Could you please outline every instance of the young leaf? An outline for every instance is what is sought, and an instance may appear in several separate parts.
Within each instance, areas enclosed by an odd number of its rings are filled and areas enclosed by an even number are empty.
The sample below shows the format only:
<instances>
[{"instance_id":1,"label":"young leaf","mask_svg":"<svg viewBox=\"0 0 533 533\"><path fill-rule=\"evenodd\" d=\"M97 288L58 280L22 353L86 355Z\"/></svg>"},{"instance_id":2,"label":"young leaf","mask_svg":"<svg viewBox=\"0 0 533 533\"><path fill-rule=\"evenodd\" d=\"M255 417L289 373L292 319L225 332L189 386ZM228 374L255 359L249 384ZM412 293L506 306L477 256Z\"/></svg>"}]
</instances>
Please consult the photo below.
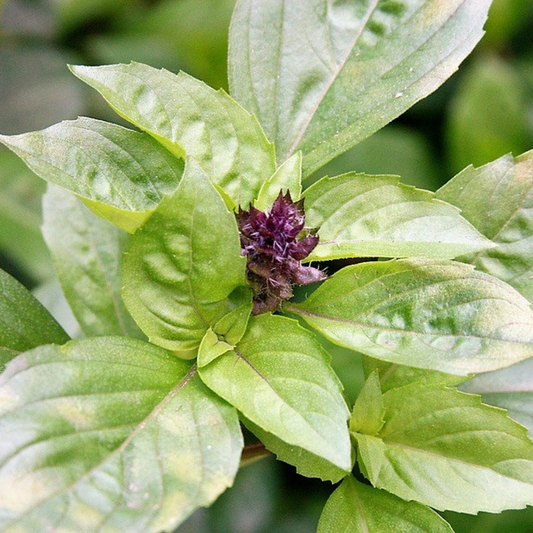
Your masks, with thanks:
<instances>
[{"instance_id":1,"label":"young leaf","mask_svg":"<svg viewBox=\"0 0 533 533\"><path fill-rule=\"evenodd\" d=\"M283 162L300 148L304 155L304 177L308 175L331 159L372 134L440 86L457 68L482 36L482 29L491 0L410 0L402 2L343 2L334 4L325 0L310 0L303 2L288 0L242 0L237 3L230 30L229 73L231 93L243 106L258 117L268 138L275 143L278 161Z\"/></svg>"},{"instance_id":2,"label":"young leaf","mask_svg":"<svg viewBox=\"0 0 533 533\"><path fill-rule=\"evenodd\" d=\"M11 363L0 379L0 432L11 437L0 442L0 526L1 530L44 531L52 529L64 531L131 531L156 532L172 530L198 507L210 505L232 482L238 468L243 443L236 411L209 391L196 376L194 367L159 348L141 341L119 337L102 337L70 342L62 347L50 345L37 348L20 356Z\"/></svg>"},{"instance_id":3,"label":"young leaf","mask_svg":"<svg viewBox=\"0 0 533 533\"><path fill-rule=\"evenodd\" d=\"M43 344L52 343L63 344L69 340L68 336L48 312L25 287L1 269L0 272L0 373L4 368L5 364L22 352Z\"/></svg>"},{"instance_id":4,"label":"young leaf","mask_svg":"<svg viewBox=\"0 0 533 533\"><path fill-rule=\"evenodd\" d=\"M305 191L306 224L319 229L320 242L307 259L312 260L327 260L350 257L425 257L437 259L449 259L458 255L482 250L495 246L463 218L458 210L450 205L435 199L433 193L401 184L396 176L370 176L362 174L350 173L334 178L324 178Z\"/></svg>"},{"instance_id":5,"label":"young leaf","mask_svg":"<svg viewBox=\"0 0 533 533\"><path fill-rule=\"evenodd\" d=\"M286 443L300 448L334 465L332 476L338 476L338 468L348 473L351 469L351 450L347 424L349 413L341 392L342 386L329 365L329 358L312 334L288 318L265 314L250 318L247 332L239 343L234 348L218 340L212 332L208 332L201 345L198 357L199 373L202 380L216 393L238 409L247 419L264 431L272 434ZM316 475L323 475L322 469Z\"/></svg>"},{"instance_id":6,"label":"young leaf","mask_svg":"<svg viewBox=\"0 0 533 533\"><path fill-rule=\"evenodd\" d=\"M224 189L237 205L245 206L254 200L262 184L276 170L273 146L266 139L257 120L243 109L223 91L216 91L182 72L177 76L165 70L160 70L138 63L131 63L96 67L72 66L72 71L80 79L98 91L118 114L155 138L178 157L187 157L196 162L213 181Z\"/></svg>"},{"instance_id":7,"label":"young leaf","mask_svg":"<svg viewBox=\"0 0 533 533\"><path fill-rule=\"evenodd\" d=\"M69 192L56 187L49 187L43 199L43 234L52 255L54 265L65 295L82 330L87 336L110 335L121 335L143 338L144 336L125 309L120 293L122 285L121 274L122 252L127 240L127 235L108 222L97 217L79 200Z\"/></svg>"},{"instance_id":8,"label":"young leaf","mask_svg":"<svg viewBox=\"0 0 533 533\"><path fill-rule=\"evenodd\" d=\"M80 118L72 121L65 121L40 131L10 136L0 135L0 141L23 159L30 169L42 178L71 191L88 201L90 205L104 204L109 209L101 212L111 221L123 229L133 232L148 215L142 212L154 209L164 195L170 194L176 189L183 170L183 161L174 157L147 134L134 131L112 124L88 118Z\"/></svg>"},{"instance_id":9,"label":"young leaf","mask_svg":"<svg viewBox=\"0 0 533 533\"><path fill-rule=\"evenodd\" d=\"M507 509L517 509L533 504L533 442L528 439L526 429L508 418L503 410L481 404L480 397L462 393L450 388L416 383L390 390L383 395L385 410L385 424L376 436L353 434L357 441L361 468L375 487L384 489L406 500L414 500L440 510L446 509L472 514L482 511L497 512Z\"/></svg>"},{"instance_id":10,"label":"young leaf","mask_svg":"<svg viewBox=\"0 0 533 533\"><path fill-rule=\"evenodd\" d=\"M378 372L373 372L367 379L354 405L350 421L350 432L358 432L369 435L376 435L382 427L384 423L383 417L385 409L384 408Z\"/></svg>"},{"instance_id":11,"label":"young leaf","mask_svg":"<svg viewBox=\"0 0 533 533\"><path fill-rule=\"evenodd\" d=\"M387 531L417 533L453 533L452 528L434 511L416 502L407 502L393 495L357 482L352 476L348 476L328 499L320 518L317 533L329 533L336 531L347 533L382 533Z\"/></svg>"},{"instance_id":12,"label":"young leaf","mask_svg":"<svg viewBox=\"0 0 533 533\"><path fill-rule=\"evenodd\" d=\"M367 262L344 268L327 280L306 300L300 304L286 304L283 309L298 315L333 342L385 361L459 375L487 371L505 367L533 355L533 314L528 301L508 285L486 274L475 271L472 266L454 262L414 260L394 260L385 262Z\"/></svg>"},{"instance_id":13,"label":"young leaf","mask_svg":"<svg viewBox=\"0 0 533 533\"><path fill-rule=\"evenodd\" d=\"M437 197L458 206L462 211L463 216L483 234L497 244L496 248L480 252L476 255L463 258L466 262L474 264L477 269L484 271L505 281L522 293L529 301L533 302L533 193L531 177L533 173L533 150L514 159L510 154L479 168L468 167L456 176L436 193Z\"/></svg>"},{"instance_id":14,"label":"young leaf","mask_svg":"<svg viewBox=\"0 0 533 533\"><path fill-rule=\"evenodd\" d=\"M232 302L229 297L234 290L245 285L245 258L241 257L239 237L235 217L227 209L223 200L202 169L189 160L176 194L163 200L143 227L132 237L129 249L124 258L123 273L124 286L123 296L126 306L140 327L153 343L172 350L185 351L197 348L207 329L234 308L250 300L246 291L236 297L237 302Z\"/></svg>"},{"instance_id":15,"label":"young leaf","mask_svg":"<svg viewBox=\"0 0 533 533\"><path fill-rule=\"evenodd\" d=\"M471 380L461 385L461 390L468 392L482 395L483 402L506 409L510 417L516 420L528 428L530 436L533 437L533 357L510 367L496 371L477 375Z\"/></svg>"}]
</instances>

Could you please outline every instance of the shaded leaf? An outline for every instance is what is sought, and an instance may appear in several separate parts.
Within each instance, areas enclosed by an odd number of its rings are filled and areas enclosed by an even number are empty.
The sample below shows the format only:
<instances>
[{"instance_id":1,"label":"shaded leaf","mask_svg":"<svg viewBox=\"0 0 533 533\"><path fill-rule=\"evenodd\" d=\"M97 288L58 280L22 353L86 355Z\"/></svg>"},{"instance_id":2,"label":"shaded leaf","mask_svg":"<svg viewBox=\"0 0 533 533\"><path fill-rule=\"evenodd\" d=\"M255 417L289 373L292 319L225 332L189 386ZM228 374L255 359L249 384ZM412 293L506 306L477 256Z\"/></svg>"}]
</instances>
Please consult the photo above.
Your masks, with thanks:
<instances>
[{"instance_id":1,"label":"shaded leaf","mask_svg":"<svg viewBox=\"0 0 533 533\"><path fill-rule=\"evenodd\" d=\"M350 257L425 257L439 259L449 259L461 254L482 250L494 246L489 240L485 238L463 218L458 210L450 205L435 199L431 192L417 189L399 183L396 176L370 176L362 174L351 173L333 178L324 178L305 191L306 225L319 228L320 241L308 260L326 260Z\"/></svg>"},{"instance_id":2,"label":"shaded leaf","mask_svg":"<svg viewBox=\"0 0 533 533\"><path fill-rule=\"evenodd\" d=\"M533 355L533 313L527 300L505 283L461 263L414 260L399 260L383 262L368 262L344 268L327 280L306 300L300 304L288 304L284 306L287 311L298 314L310 325L332 341L370 356L394 363L461 375L491 370L507 366Z\"/></svg>"},{"instance_id":3,"label":"shaded leaf","mask_svg":"<svg viewBox=\"0 0 533 533\"><path fill-rule=\"evenodd\" d=\"M406 500L415 500L440 510L446 509L475 515L478 511L499 512L505 509L518 509L533 504L533 442L528 439L525 428L508 418L503 410L483 405L478 396L464 394L450 388L415 383L403 387L390 390L383 395L385 410L385 424L376 436L353 434L357 442L361 468L375 487L384 489Z\"/></svg>"},{"instance_id":4,"label":"shaded leaf","mask_svg":"<svg viewBox=\"0 0 533 533\"><path fill-rule=\"evenodd\" d=\"M236 289L245 285L245 258L241 257L239 238L235 216L227 210L223 200L200 167L188 160L184 175L175 194L163 200L144 226L131 238L130 246L124 258L123 275L124 286L123 297L127 308L140 327L153 343L172 350L183 351L197 348L207 329L232 310L250 300L249 290L236 295L233 303L229 295Z\"/></svg>"},{"instance_id":5,"label":"shaded leaf","mask_svg":"<svg viewBox=\"0 0 533 533\"><path fill-rule=\"evenodd\" d=\"M222 91L215 91L203 83L182 72L177 76L165 70L160 70L138 63L131 63L96 67L72 66L73 73L100 93L117 113L155 138L178 157L187 157L197 163L215 183L223 188L237 205L247 205L255 198L262 184L275 170L273 146L266 139L256 119L239 106L232 98Z\"/></svg>"},{"instance_id":6,"label":"shaded leaf","mask_svg":"<svg viewBox=\"0 0 533 533\"><path fill-rule=\"evenodd\" d=\"M104 204L108 209L99 212L123 229L133 232L147 217L146 211L154 209L163 196L175 191L183 170L183 162L174 157L147 134L134 131L112 124L87 118L80 118L73 121L65 121L40 131L11 136L0 135L0 141L22 158L29 167L42 178L71 191L77 195L90 201L90 205Z\"/></svg>"},{"instance_id":7,"label":"shaded leaf","mask_svg":"<svg viewBox=\"0 0 533 533\"><path fill-rule=\"evenodd\" d=\"M43 233L52 255L55 269L62 285L63 291L83 331L87 336L108 335L121 335L142 338L144 337L126 310L120 294L122 285L121 274L122 252L127 242L127 235L108 222L97 217L79 200L69 192L56 187L49 187L43 201L44 220Z\"/></svg>"},{"instance_id":8,"label":"shaded leaf","mask_svg":"<svg viewBox=\"0 0 533 533\"><path fill-rule=\"evenodd\" d=\"M112 531L151 532L171 530L198 507L208 505L231 484L238 468L242 439L235 410L208 391L195 374L195 368L159 348L137 340L115 337L101 337L70 342L63 347L44 346L23 354L11 363L0 381L0 432L11 435L0 444L0 525L3 530L44 531L50 528L66 531L92 532L99 529Z\"/></svg>"},{"instance_id":9,"label":"shaded leaf","mask_svg":"<svg viewBox=\"0 0 533 533\"><path fill-rule=\"evenodd\" d=\"M288 0L242 0L237 3L230 30L229 73L231 94L259 119L268 138L275 143L278 161L282 162L300 148L304 155L304 176L308 175L328 161L370 135L436 89L452 74L481 38L483 26L491 0L426 0L350 2L332 3L325 0L311 0L305 3Z\"/></svg>"},{"instance_id":10,"label":"shaded leaf","mask_svg":"<svg viewBox=\"0 0 533 533\"><path fill-rule=\"evenodd\" d=\"M434 511L416 502L407 502L393 495L358 482L350 475L342 483L329 498L323 511L318 526L317 533L330 533L334 531L341 531L345 533L381 533L388 531L416 533L453 533L451 527Z\"/></svg>"},{"instance_id":11,"label":"shaded leaf","mask_svg":"<svg viewBox=\"0 0 533 533\"><path fill-rule=\"evenodd\" d=\"M323 350L310 332L302 328L295 321L282 317L265 314L250 318L247 331L241 341L234 347L220 341L212 331L208 332L201 345L198 358L200 377L211 389L235 407L250 421L264 431L273 435L287 444L295 446L322 459L319 470L314 476L330 475L330 479L338 479L339 468L345 472L351 471L351 450L346 421L349 415L347 407L341 393L342 387L329 364L329 357ZM293 458L284 454L283 459L298 466L298 450ZM323 464L327 460L332 466L329 474L324 473Z\"/></svg>"}]
</instances>

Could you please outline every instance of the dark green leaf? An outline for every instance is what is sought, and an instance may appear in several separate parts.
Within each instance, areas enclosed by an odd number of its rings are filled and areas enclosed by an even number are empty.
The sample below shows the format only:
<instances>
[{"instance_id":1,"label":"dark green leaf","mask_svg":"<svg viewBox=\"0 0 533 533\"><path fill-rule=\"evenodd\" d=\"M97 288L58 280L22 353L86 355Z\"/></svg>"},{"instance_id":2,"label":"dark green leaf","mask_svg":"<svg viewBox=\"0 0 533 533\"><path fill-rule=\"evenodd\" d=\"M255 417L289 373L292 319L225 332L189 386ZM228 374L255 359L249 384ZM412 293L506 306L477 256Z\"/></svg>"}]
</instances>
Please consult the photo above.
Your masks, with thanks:
<instances>
[{"instance_id":1,"label":"dark green leaf","mask_svg":"<svg viewBox=\"0 0 533 533\"><path fill-rule=\"evenodd\" d=\"M295 321L282 317L265 314L250 318L247 332L235 348L222 341L210 330L203 339L198 358L200 377L213 391L233 405L250 421L264 431L283 441L318 457L323 460L314 475L306 470L306 475L338 479L338 470L351 471L351 450L346 420L350 416L341 392L343 388L329 365L329 358L311 333L300 327ZM298 449L292 459L285 449L284 460L298 465ZM328 475L324 472L323 462L329 462L332 466Z\"/></svg>"},{"instance_id":2,"label":"dark green leaf","mask_svg":"<svg viewBox=\"0 0 533 533\"><path fill-rule=\"evenodd\" d=\"M325 0L309 0L305 2L286 0L240 0L235 10L230 31L229 73L231 94L259 119L269 139L275 143L278 161L282 162L300 148L304 155L304 175L308 175L328 161L370 135L436 89L451 75L480 39L491 0L425 0L348 2L332 3Z\"/></svg>"},{"instance_id":3,"label":"dark green leaf","mask_svg":"<svg viewBox=\"0 0 533 533\"><path fill-rule=\"evenodd\" d=\"M52 256L56 272L62 285L63 291L83 331L87 336L108 335L123 335L143 338L143 335L125 309L120 293L122 285L121 276L122 251L127 241L127 235L108 222L97 217L79 200L69 192L56 187L49 187L43 201L43 233Z\"/></svg>"},{"instance_id":4,"label":"dark green leaf","mask_svg":"<svg viewBox=\"0 0 533 533\"><path fill-rule=\"evenodd\" d=\"M124 286L123 295L126 306L140 327L153 343L172 350L183 351L193 350L198 347L207 329L234 308L243 304L251 298L246 290L237 295L233 303L229 295L236 289L245 285L245 259L241 257L238 231L234 214L228 211L223 200L202 169L188 160L184 175L174 196L164 199L144 226L132 237L129 249L124 258L123 276Z\"/></svg>"},{"instance_id":5,"label":"dark green leaf","mask_svg":"<svg viewBox=\"0 0 533 533\"><path fill-rule=\"evenodd\" d=\"M227 192L236 204L246 206L256 197L262 184L275 170L273 146L266 139L256 119L239 106L232 98L222 91L215 91L203 83L183 73L175 75L165 70L158 70L143 64L132 63L95 67L73 66L72 70L81 80L98 90L111 106L123 117L154 137L178 157L187 157L197 163L213 181Z\"/></svg>"},{"instance_id":6,"label":"dark green leaf","mask_svg":"<svg viewBox=\"0 0 533 533\"><path fill-rule=\"evenodd\" d=\"M385 424L376 436L354 434L358 447L358 458L362 470L375 487L384 489L406 500L415 500L440 510L446 509L472 514L482 511L499 512L505 509L518 509L533 504L533 442L528 439L526 429L508 418L503 410L481 404L479 397L462 393L450 388L416 383L390 390L383 395L385 410Z\"/></svg>"},{"instance_id":7,"label":"dark green leaf","mask_svg":"<svg viewBox=\"0 0 533 533\"><path fill-rule=\"evenodd\" d=\"M350 173L334 178L324 178L309 188L305 193L306 225L319 228L320 241L308 260L326 260L350 257L425 257L439 259L447 259L462 254L481 250L495 246L463 218L458 210L450 205L435 199L433 193L401 184L396 176L371 176L362 174Z\"/></svg>"},{"instance_id":8,"label":"dark green leaf","mask_svg":"<svg viewBox=\"0 0 533 533\"><path fill-rule=\"evenodd\" d=\"M43 344L52 343L61 344L69 340L68 336L50 314L31 294L26 288L4 271L0 270L0 371L2 371L6 363L22 352Z\"/></svg>"},{"instance_id":9,"label":"dark green leaf","mask_svg":"<svg viewBox=\"0 0 533 533\"><path fill-rule=\"evenodd\" d=\"M463 258L466 262L474 264L477 269L484 271L505 281L522 293L529 301L533 303L533 182L531 178L533 174L533 150L515 158L508 155L479 168L468 167L456 176L437 192L437 197L454 204L462 210L462 215L483 234L497 244L496 248L480 252L476 255Z\"/></svg>"},{"instance_id":10,"label":"dark green leaf","mask_svg":"<svg viewBox=\"0 0 533 533\"><path fill-rule=\"evenodd\" d=\"M183 162L174 157L147 134L126 129L116 125L87 118L80 118L73 121L66 121L40 131L11 136L0 135L0 141L22 158L29 167L42 178L71 191L83 198L102 216L124 229L132 232L148 217L146 212L154 209L163 196L175 191L183 169Z\"/></svg>"},{"instance_id":11,"label":"dark green leaf","mask_svg":"<svg viewBox=\"0 0 533 533\"><path fill-rule=\"evenodd\" d=\"M359 483L350 475L342 483L331 496L327 502L319 521L317 533L330 533L334 532L353 533L382 533L386 532L405 533L453 533L451 527L434 511L416 502L407 502L393 495Z\"/></svg>"},{"instance_id":12,"label":"dark green leaf","mask_svg":"<svg viewBox=\"0 0 533 533\"><path fill-rule=\"evenodd\" d=\"M445 261L399 260L383 262L368 262L344 268L326 281L303 303L285 305L286 310L297 314L332 341L370 356L394 363L461 375L503 368L533 355L533 314L528 301L508 285L486 274L476 271L469 265Z\"/></svg>"},{"instance_id":13,"label":"dark green leaf","mask_svg":"<svg viewBox=\"0 0 533 533\"><path fill-rule=\"evenodd\" d=\"M0 527L4 531L46 531L52 528L60 531L92 532L98 530L138 532L157 532L171 530L198 507L208 505L231 484L238 468L242 442L236 411L206 389L196 375L194 367L159 348L137 340L115 337L101 337L70 342L63 347L44 346L23 354L11 363L0 381L0 432L10 437L0 443Z\"/></svg>"}]
</instances>

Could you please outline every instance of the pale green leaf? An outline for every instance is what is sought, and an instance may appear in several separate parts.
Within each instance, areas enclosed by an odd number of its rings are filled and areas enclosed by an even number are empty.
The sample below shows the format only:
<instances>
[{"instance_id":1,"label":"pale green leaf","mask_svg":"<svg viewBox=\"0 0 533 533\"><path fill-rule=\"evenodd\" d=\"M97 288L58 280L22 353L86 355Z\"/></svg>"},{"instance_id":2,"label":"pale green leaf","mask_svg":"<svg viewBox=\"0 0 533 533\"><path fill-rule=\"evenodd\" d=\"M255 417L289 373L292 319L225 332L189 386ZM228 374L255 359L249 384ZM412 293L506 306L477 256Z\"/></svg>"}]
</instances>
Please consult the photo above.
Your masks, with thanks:
<instances>
[{"instance_id":1,"label":"pale green leaf","mask_svg":"<svg viewBox=\"0 0 533 533\"><path fill-rule=\"evenodd\" d=\"M498 369L533 356L533 313L528 302L510 286L465 264L443 261L405 260L383 262L367 262L344 268L327 280L306 300L300 304L288 304L284 306L287 311L298 314L310 325L332 341L370 356L394 363L461 375Z\"/></svg>"},{"instance_id":2,"label":"pale green leaf","mask_svg":"<svg viewBox=\"0 0 533 533\"><path fill-rule=\"evenodd\" d=\"M93 532L98 530L140 533L172 530L198 507L210 505L232 482L238 468L242 442L236 411L209 391L196 376L194 367L159 348L137 340L120 337L101 337L70 342L63 347L48 345L22 354L9 365L0 381L0 432L9 436L0 442L0 528L4 531L60 531Z\"/></svg>"},{"instance_id":3,"label":"pale green leaf","mask_svg":"<svg viewBox=\"0 0 533 533\"><path fill-rule=\"evenodd\" d=\"M216 184L221 186L238 205L247 205L254 200L262 184L275 171L274 150L265 137L257 120L243 109L223 91L217 91L182 72L177 76L165 70L160 70L138 63L131 63L96 67L72 66L73 73L100 93L117 113L155 138L178 157L187 157L197 163Z\"/></svg>"},{"instance_id":4,"label":"pale green leaf","mask_svg":"<svg viewBox=\"0 0 533 533\"><path fill-rule=\"evenodd\" d=\"M380 380L378 372L374 371L368 377L355 403L353 408L349 426L351 432L358 432L369 435L376 435L382 427L384 423L383 417L384 413L384 408L380 384Z\"/></svg>"},{"instance_id":5,"label":"pale green leaf","mask_svg":"<svg viewBox=\"0 0 533 533\"><path fill-rule=\"evenodd\" d=\"M224 202L201 168L189 160L176 194L163 200L145 224L131 239L129 248L124 258L123 275L123 297L127 308L140 327L153 343L172 350L191 350L197 348L207 329L234 308L244 304L250 298L246 291L236 295L236 302L231 302L230 294L236 289L245 285L245 258L241 257L238 230L234 214L228 211Z\"/></svg>"},{"instance_id":6,"label":"pale green leaf","mask_svg":"<svg viewBox=\"0 0 533 533\"><path fill-rule=\"evenodd\" d=\"M382 533L386 532L403 533L453 533L451 527L434 511L416 502L407 502L393 495L358 482L350 475L342 483L329 498L319 520L317 533L331 533L335 532L352 533Z\"/></svg>"},{"instance_id":7,"label":"pale green leaf","mask_svg":"<svg viewBox=\"0 0 533 533\"><path fill-rule=\"evenodd\" d=\"M229 74L231 94L259 119L268 138L275 143L278 161L282 162L300 148L304 155L304 175L308 175L331 159L372 134L440 86L453 73L479 40L491 0L428 0L333 2L325 0L310 0L303 2L288 0L241 0L237 3L230 30Z\"/></svg>"},{"instance_id":8,"label":"pale green leaf","mask_svg":"<svg viewBox=\"0 0 533 533\"><path fill-rule=\"evenodd\" d=\"M183 170L183 161L174 157L147 134L134 131L112 124L87 118L80 118L73 121L65 121L40 131L11 136L0 135L0 141L18 155L41 178L67 189L97 205L104 204L116 217L113 221L122 228L132 232L143 222L147 215L143 211L154 209L162 197L175 191ZM121 217L121 211L127 211Z\"/></svg>"},{"instance_id":9,"label":"pale green leaf","mask_svg":"<svg viewBox=\"0 0 533 533\"><path fill-rule=\"evenodd\" d=\"M347 422L349 413L341 392L343 387L329 365L329 356L321 347L312 334L288 318L265 314L250 318L247 331L241 341L234 348L207 335L200 348L198 359L200 377L210 388L236 408L255 425L285 442L329 462L333 467L331 477L337 477L339 468L348 473L351 469L351 453ZM294 465L298 458L283 457ZM324 476L323 468L313 475Z\"/></svg>"},{"instance_id":10,"label":"pale green leaf","mask_svg":"<svg viewBox=\"0 0 533 533\"><path fill-rule=\"evenodd\" d=\"M374 486L388 491L406 500L414 500L438 509L474 514L480 511L497 512L507 509L517 509L533 504L533 444L524 428L506 416L505 411L482 404L479 397L462 393L450 388L415 383L390 390L383 395L385 410L385 424L376 437L354 434L358 444L358 458ZM365 469L366 462L375 463L374 455L380 457L379 468Z\"/></svg>"},{"instance_id":11,"label":"pale green leaf","mask_svg":"<svg viewBox=\"0 0 533 533\"><path fill-rule=\"evenodd\" d=\"M4 368L5 364L22 352L43 344L52 343L61 344L69 340L68 336L50 314L24 286L4 271L0 269L0 373Z\"/></svg>"},{"instance_id":12,"label":"pale green leaf","mask_svg":"<svg viewBox=\"0 0 533 533\"><path fill-rule=\"evenodd\" d=\"M437 197L456 205L462 210L463 216L483 234L498 246L494 249L483 251L474 256L462 258L467 262L474 264L477 269L484 271L505 281L522 293L531 303L533 300L533 150L514 158L508 155L479 168L468 167L456 176L437 192Z\"/></svg>"},{"instance_id":13,"label":"pale green leaf","mask_svg":"<svg viewBox=\"0 0 533 533\"><path fill-rule=\"evenodd\" d=\"M302 162L302 157L301 152L297 152L280 166L276 171L262 186L255 204L256 208L262 211L268 211L282 190L284 194L289 191L294 202L300 198L302 186L301 184Z\"/></svg>"},{"instance_id":14,"label":"pale green leaf","mask_svg":"<svg viewBox=\"0 0 533 533\"><path fill-rule=\"evenodd\" d=\"M433 193L401 184L396 176L371 176L362 174L350 173L334 178L324 178L309 188L305 193L306 225L318 228L319 243L307 260L326 260L350 257L425 257L439 259L446 259L495 246L466 221L455 207L435 199Z\"/></svg>"},{"instance_id":15,"label":"pale green leaf","mask_svg":"<svg viewBox=\"0 0 533 533\"><path fill-rule=\"evenodd\" d=\"M120 293L122 285L121 275L122 253L127 241L127 235L107 221L101 219L94 214L79 200L69 192L56 187L50 187L43 198L43 234L52 255L54 266L65 295L82 330L87 336L108 335L121 335L143 338L143 334L136 325L124 307Z\"/></svg>"}]
</instances>

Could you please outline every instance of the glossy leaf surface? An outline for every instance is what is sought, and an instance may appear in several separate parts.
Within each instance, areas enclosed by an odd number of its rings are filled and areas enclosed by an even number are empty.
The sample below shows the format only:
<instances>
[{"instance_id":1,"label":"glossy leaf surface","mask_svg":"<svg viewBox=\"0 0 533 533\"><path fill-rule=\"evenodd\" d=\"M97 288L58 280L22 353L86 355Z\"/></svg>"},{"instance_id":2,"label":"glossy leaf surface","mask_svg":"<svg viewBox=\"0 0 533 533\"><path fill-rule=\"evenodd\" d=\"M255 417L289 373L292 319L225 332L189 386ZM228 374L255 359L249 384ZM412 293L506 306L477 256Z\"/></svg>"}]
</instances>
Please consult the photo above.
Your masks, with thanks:
<instances>
[{"instance_id":1,"label":"glossy leaf surface","mask_svg":"<svg viewBox=\"0 0 533 533\"><path fill-rule=\"evenodd\" d=\"M524 507L533 503L533 442L528 438L525 428L508 418L503 410L481 404L479 396L465 394L452 389L439 386L429 387L417 383L391 390L383 395L385 410L385 424L376 436L353 433L358 445L358 456L362 470L375 487L382 488L407 500L415 500L439 510L450 510L472 514L482 511L493 512Z\"/></svg>"},{"instance_id":2,"label":"glossy leaf surface","mask_svg":"<svg viewBox=\"0 0 533 533\"><path fill-rule=\"evenodd\" d=\"M395 176L371 176L362 174L350 173L334 178L324 178L309 188L305 193L306 225L318 228L319 244L309 256L308 260L326 260L350 257L425 257L437 259L449 259L461 254L482 250L495 246L484 237L452 206L435 199L432 193L401 184Z\"/></svg>"},{"instance_id":3,"label":"glossy leaf surface","mask_svg":"<svg viewBox=\"0 0 533 533\"><path fill-rule=\"evenodd\" d=\"M237 205L245 206L255 198L264 180L270 177L275 169L273 146L266 139L257 120L243 109L223 91L217 91L182 72L177 76L165 70L160 70L138 63L131 63L96 67L73 66L72 70L80 79L98 91L121 116L154 137L178 157L187 157L197 163L215 183L223 188Z\"/></svg>"},{"instance_id":4,"label":"glossy leaf surface","mask_svg":"<svg viewBox=\"0 0 533 533\"><path fill-rule=\"evenodd\" d=\"M44 346L23 354L11 363L0 380L0 431L9 437L0 443L0 526L3 530L42 531L52 528L63 531L92 532L99 529L110 531L155 532L171 530L197 507L208 505L231 484L238 468L242 439L235 410L208 391L195 374L194 367L159 348L137 340L114 337L101 337L71 342L63 347Z\"/></svg>"},{"instance_id":5,"label":"glossy leaf surface","mask_svg":"<svg viewBox=\"0 0 533 533\"><path fill-rule=\"evenodd\" d=\"M126 306L140 327L153 343L172 350L184 351L197 348L207 329L235 307L244 304L247 299L245 292L232 303L228 297L236 289L245 285L245 259L241 257L238 231L234 215L228 211L223 200L201 168L189 161L182 180L173 197L165 198L147 222L132 238L124 260L123 274L124 286L123 295Z\"/></svg>"},{"instance_id":6,"label":"glossy leaf surface","mask_svg":"<svg viewBox=\"0 0 533 533\"><path fill-rule=\"evenodd\" d=\"M411 0L395 1L371 0L335 3L324 0L301 2L290 0L241 0L237 3L230 30L229 74L231 94L247 109L258 117L268 138L275 143L278 161L282 162L300 148L304 155L304 175L308 175L328 161L370 135L436 89L452 74L481 38L483 26L491 0Z\"/></svg>"},{"instance_id":7,"label":"glossy leaf surface","mask_svg":"<svg viewBox=\"0 0 533 533\"><path fill-rule=\"evenodd\" d=\"M461 375L505 367L533 355L533 313L527 300L505 283L461 263L414 260L400 260L383 262L368 262L344 268L327 280L303 303L285 305L286 310L297 313L310 325L334 342L373 357L394 363Z\"/></svg>"}]
</instances>

